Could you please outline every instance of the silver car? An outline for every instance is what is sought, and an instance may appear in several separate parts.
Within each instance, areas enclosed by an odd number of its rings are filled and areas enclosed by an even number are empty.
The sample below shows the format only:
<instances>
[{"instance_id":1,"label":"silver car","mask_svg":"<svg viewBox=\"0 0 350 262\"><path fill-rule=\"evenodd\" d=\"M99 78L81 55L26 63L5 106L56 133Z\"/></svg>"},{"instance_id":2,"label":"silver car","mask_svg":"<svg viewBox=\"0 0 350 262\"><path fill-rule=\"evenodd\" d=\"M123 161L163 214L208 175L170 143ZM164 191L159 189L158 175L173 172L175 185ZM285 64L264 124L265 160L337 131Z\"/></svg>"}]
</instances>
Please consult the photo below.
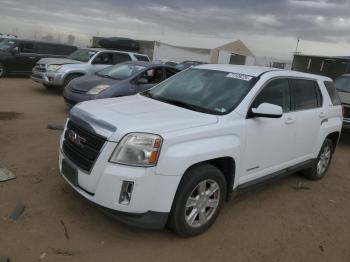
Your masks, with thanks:
<instances>
[{"instance_id":1,"label":"silver car","mask_svg":"<svg viewBox=\"0 0 350 262\"><path fill-rule=\"evenodd\" d=\"M90 75L109 66L123 62L130 61L150 61L147 55L129 52L91 48L86 48L84 49L80 49L74 52L66 58L44 58L38 61L32 72L31 79L42 84L49 89L67 86L69 82L75 78L85 75Z\"/></svg>"},{"instance_id":2,"label":"silver car","mask_svg":"<svg viewBox=\"0 0 350 262\"><path fill-rule=\"evenodd\" d=\"M344 116L343 123L343 128L345 128L350 129L350 74L346 74L341 76L336 79L334 83L342 104L343 108L343 118Z\"/></svg>"}]
</instances>

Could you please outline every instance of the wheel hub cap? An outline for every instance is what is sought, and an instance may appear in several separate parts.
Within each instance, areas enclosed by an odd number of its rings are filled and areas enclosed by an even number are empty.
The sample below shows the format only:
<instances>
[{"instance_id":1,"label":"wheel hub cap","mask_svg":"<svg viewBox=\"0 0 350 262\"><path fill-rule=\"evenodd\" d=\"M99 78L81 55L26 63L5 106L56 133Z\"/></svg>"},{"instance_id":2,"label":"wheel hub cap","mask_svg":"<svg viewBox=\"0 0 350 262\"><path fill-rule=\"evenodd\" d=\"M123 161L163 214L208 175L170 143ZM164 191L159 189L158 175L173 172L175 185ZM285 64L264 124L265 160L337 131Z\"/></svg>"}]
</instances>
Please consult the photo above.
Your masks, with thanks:
<instances>
[{"instance_id":1,"label":"wheel hub cap","mask_svg":"<svg viewBox=\"0 0 350 262\"><path fill-rule=\"evenodd\" d=\"M331 151L329 147L327 145L323 150L320 156L317 166L317 173L318 175L322 175L326 170L329 164L331 155Z\"/></svg>"},{"instance_id":2,"label":"wheel hub cap","mask_svg":"<svg viewBox=\"0 0 350 262\"><path fill-rule=\"evenodd\" d=\"M208 179L201 182L196 186L189 196L186 203L185 214L185 219L188 225L192 227L199 227L205 224L215 213L217 209L219 203L220 197L220 188L217 182L213 180Z\"/></svg>"}]
</instances>

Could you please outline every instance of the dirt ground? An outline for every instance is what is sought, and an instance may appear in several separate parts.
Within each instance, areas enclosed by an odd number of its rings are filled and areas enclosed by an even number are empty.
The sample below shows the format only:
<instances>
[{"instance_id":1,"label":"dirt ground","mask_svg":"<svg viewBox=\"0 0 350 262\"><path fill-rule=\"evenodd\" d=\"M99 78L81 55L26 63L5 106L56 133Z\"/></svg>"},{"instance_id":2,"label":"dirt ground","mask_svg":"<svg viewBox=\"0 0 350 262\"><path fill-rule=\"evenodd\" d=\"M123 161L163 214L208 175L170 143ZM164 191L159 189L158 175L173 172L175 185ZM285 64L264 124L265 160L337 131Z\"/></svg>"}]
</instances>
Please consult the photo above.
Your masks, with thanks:
<instances>
[{"instance_id":1,"label":"dirt ground","mask_svg":"<svg viewBox=\"0 0 350 262\"><path fill-rule=\"evenodd\" d=\"M337 149L327 177L317 182L308 181L296 174L250 193L242 195L230 202L226 203L219 218L207 233L191 239L181 239L169 231L146 231L128 227L106 216L81 197L65 183L58 173L58 142L61 131L47 130L47 124L63 124L68 113L60 92L50 92L41 86L26 78L0 78L0 162L17 175L15 180L0 183L0 255L10 256L11 261L123 261L248 261L350 261L350 134L344 134ZM13 222L9 216L19 200L26 204L26 208L22 216ZM304 190L294 189L300 182Z\"/></svg>"}]
</instances>

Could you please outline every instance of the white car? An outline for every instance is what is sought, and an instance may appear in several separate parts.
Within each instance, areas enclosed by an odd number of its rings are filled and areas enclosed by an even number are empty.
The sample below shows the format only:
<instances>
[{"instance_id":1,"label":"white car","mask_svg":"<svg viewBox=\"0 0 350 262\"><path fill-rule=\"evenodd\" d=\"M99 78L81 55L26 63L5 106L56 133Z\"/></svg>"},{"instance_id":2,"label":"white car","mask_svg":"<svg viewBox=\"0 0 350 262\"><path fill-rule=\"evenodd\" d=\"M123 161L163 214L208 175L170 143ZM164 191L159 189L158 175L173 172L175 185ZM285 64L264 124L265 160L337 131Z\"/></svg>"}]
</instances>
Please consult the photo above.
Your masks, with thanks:
<instances>
[{"instance_id":1,"label":"white car","mask_svg":"<svg viewBox=\"0 0 350 262\"><path fill-rule=\"evenodd\" d=\"M339 138L342 124L342 107L334 104L324 83L333 81L329 78L304 73L260 67L208 64L195 67L181 72L143 93L132 96L83 102L72 109L60 142L59 165L60 171L66 181L80 194L120 220L129 224L150 228L161 228L167 225L180 236L194 236L207 230L217 217L224 202L240 190L275 177L300 171L308 178L315 180L322 178L326 173Z\"/></svg>"}]
</instances>

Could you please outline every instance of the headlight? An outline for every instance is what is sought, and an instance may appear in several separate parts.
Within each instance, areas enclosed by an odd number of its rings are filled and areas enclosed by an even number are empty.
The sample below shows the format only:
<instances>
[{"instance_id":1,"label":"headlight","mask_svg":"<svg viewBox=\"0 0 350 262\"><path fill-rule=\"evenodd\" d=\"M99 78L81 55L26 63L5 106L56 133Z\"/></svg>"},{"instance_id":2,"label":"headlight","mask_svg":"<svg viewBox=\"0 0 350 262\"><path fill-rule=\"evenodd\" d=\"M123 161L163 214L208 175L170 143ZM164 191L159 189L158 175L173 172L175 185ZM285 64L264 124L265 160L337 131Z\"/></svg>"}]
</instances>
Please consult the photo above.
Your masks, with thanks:
<instances>
[{"instance_id":1,"label":"headlight","mask_svg":"<svg viewBox=\"0 0 350 262\"><path fill-rule=\"evenodd\" d=\"M62 68L63 65L56 64L52 64L48 66L47 69L49 71L57 71Z\"/></svg>"},{"instance_id":2,"label":"headlight","mask_svg":"<svg viewBox=\"0 0 350 262\"><path fill-rule=\"evenodd\" d=\"M87 94L94 95L98 94L107 89L110 88L110 85L98 85L94 87L87 92Z\"/></svg>"},{"instance_id":3,"label":"headlight","mask_svg":"<svg viewBox=\"0 0 350 262\"><path fill-rule=\"evenodd\" d=\"M123 138L116 148L111 156L109 161L115 163L128 165L139 166L155 166L157 163L163 139L157 135L145 133L130 133Z\"/></svg>"}]
</instances>

